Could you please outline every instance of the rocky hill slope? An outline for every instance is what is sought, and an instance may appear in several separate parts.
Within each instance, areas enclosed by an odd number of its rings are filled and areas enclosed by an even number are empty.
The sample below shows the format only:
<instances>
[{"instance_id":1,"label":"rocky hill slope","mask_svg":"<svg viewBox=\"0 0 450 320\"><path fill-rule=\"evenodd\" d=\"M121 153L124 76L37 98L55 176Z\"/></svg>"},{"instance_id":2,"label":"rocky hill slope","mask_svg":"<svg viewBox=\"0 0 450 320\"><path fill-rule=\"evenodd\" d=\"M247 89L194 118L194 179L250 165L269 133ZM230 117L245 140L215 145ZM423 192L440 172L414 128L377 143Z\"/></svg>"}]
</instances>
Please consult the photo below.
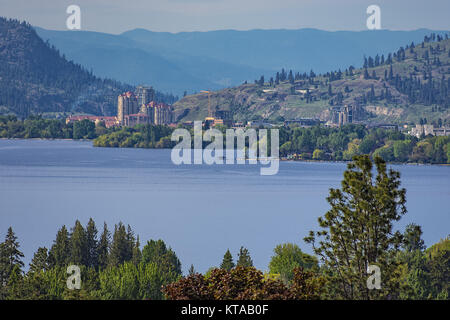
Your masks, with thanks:
<instances>
[{"instance_id":1,"label":"rocky hill slope","mask_svg":"<svg viewBox=\"0 0 450 320\"><path fill-rule=\"evenodd\" d=\"M366 111L362 120L368 122L417 122L426 118L429 122L434 121L450 121L450 41L447 35L433 34L425 37L423 42L417 44L411 43L392 53L380 53L374 57L364 57L364 67L357 69L351 66L343 70L337 70L318 75L313 73L299 73L282 70L269 79L256 79L254 83L246 83L239 86L214 92L209 95L205 93L186 96L175 104L178 120L183 121L201 119L207 115L209 98L213 109L232 111L235 120L265 119L272 121L305 117L319 118L327 121L330 117L330 109L334 106L346 104L357 104Z\"/></svg>"}]
</instances>

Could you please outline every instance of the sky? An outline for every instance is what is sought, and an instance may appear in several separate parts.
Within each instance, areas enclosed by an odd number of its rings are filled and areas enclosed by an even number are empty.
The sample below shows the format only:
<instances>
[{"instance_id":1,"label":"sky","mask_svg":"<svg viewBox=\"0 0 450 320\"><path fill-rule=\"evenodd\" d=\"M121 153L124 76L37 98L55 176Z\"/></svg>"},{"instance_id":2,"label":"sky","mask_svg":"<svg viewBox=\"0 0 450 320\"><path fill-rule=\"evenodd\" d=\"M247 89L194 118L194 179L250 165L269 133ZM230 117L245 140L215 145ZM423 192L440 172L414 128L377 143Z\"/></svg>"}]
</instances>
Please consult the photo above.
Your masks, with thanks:
<instances>
[{"instance_id":1,"label":"sky","mask_svg":"<svg viewBox=\"0 0 450 320\"><path fill-rule=\"evenodd\" d=\"M143 28L154 31L177 32L218 30L229 29L241 30L260 29L289 29L314 28L332 31L341 30L366 30L366 21L368 17L366 10L369 5L378 5L381 10L381 28L393 30L410 30L424 28L439 30L450 30L450 0L280 0L0 0L0 16L25 20L33 25L53 30L66 30L67 6L75 4L81 8L81 30L104 32L116 34L136 28Z\"/></svg>"}]
</instances>

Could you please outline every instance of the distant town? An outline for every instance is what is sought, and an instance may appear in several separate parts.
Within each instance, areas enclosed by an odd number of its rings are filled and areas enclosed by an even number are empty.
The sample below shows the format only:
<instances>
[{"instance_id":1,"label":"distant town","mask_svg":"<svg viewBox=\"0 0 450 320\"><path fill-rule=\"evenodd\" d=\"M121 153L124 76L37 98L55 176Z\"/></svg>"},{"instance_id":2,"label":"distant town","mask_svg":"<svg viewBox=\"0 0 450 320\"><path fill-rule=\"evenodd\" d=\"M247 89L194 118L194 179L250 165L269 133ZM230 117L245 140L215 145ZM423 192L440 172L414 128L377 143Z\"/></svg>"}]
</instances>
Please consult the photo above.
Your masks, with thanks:
<instances>
[{"instance_id":1,"label":"distant town","mask_svg":"<svg viewBox=\"0 0 450 320\"><path fill-rule=\"evenodd\" d=\"M179 124L186 126L192 126L194 121L186 121L182 123L177 123L172 106L167 104L155 101L155 90L150 86L137 86L135 92L128 91L121 94L117 98L117 116L72 115L66 118L66 124L88 119L98 125L101 123L107 128L116 127L133 127L140 124L159 125L166 125L171 127L175 127ZM310 118L288 119L283 121L284 126L310 127L318 125L322 125L330 127L340 127L344 125L352 123L365 125L370 128L376 127L378 128L398 130L418 138L429 135L436 136L450 136L450 127L442 126L435 127L433 124L421 123L414 126L406 124L402 125L386 123L374 124L366 124L363 120L365 109L357 105L343 105L341 106L332 106L329 110L330 116L328 121L324 121L317 118ZM208 110L208 116L202 120L204 128L209 128L221 125L230 128L261 127L270 127L281 125L262 120L254 120L245 122L233 120L232 112L212 107L209 101ZM209 90L202 93L210 94Z\"/></svg>"}]
</instances>

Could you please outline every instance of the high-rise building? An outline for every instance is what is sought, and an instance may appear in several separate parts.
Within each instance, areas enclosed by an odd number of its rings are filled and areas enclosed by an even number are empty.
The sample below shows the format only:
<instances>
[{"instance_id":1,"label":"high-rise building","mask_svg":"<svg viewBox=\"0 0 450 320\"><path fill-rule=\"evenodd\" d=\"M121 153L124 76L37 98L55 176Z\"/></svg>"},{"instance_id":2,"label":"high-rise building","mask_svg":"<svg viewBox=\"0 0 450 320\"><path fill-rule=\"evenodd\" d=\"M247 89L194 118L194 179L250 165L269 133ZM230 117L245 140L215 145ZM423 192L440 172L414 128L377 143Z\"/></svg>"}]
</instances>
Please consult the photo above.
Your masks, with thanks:
<instances>
[{"instance_id":1,"label":"high-rise building","mask_svg":"<svg viewBox=\"0 0 450 320\"><path fill-rule=\"evenodd\" d=\"M330 111L331 115L331 122L340 126L350 123L352 123L361 119L363 115L363 112L361 107L357 105L346 105L342 106L336 106L332 107Z\"/></svg>"},{"instance_id":2,"label":"high-rise building","mask_svg":"<svg viewBox=\"0 0 450 320\"><path fill-rule=\"evenodd\" d=\"M143 102L153 98L154 94L152 88L138 87L136 95L131 92L124 93L118 96L118 105L117 120L120 125L125 126L133 126L137 124L149 124L164 125L172 123L172 107L163 103L158 103L152 100L148 102L139 104L139 102Z\"/></svg>"},{"instance_id":3,"label":"high-rise building","mask_svg":"<svg viewBox=\"0 0 450 320\"><path fill-rule=\"evenodd\" d=\"M154 108L155 110L156 102L154 101L152 101L146 104L142 104L139 113L144 114L145 114L149 117L149 121L150 123L154 123L155 119L155 113Z\"/></svg>"},{"instance_id":4,"label":"high-rise building","mask_svg":"<svg viewBox=\"0 0 450 320\"><path fill-rule=\"evenodd\" d=\"M152 101L154 101L155 97L155 92L153 88L152 87L142 86L138 86L135 93L138 101L138 105L140 106L145 105Z\"/></svg>"},{"instance_id":5,"label":"high-rise building","mask_svg":"<svg viewBox=\"0 0 450 320\"><path fill-rule=\"evenodd\" d=\"M126 115L135 114L139 112L138 102L136 97L133 92L127 92L118 96L118 108L117 117L120 125L124 125L124 120Z\"/></svg>"},{"instance_id":6,"label":"high-rise building","mask_svg":"<svg viewBox=\"0 0 450 320\"><path fill-rule=\"evenodd\" d=\"M158 104L154 107L154 124L158 125L162 125L172 123L172 111L170 106L162 103Z\"/></svg>"}]
</instances>

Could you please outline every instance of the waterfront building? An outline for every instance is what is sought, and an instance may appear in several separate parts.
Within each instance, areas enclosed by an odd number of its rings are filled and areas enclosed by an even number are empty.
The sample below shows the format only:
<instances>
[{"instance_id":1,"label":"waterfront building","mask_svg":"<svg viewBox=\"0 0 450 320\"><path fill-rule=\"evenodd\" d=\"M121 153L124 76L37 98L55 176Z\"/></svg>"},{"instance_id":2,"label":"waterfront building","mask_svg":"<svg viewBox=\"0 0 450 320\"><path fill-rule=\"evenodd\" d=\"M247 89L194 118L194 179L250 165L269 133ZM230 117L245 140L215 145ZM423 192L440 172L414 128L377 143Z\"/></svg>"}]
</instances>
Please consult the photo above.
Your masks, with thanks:
<instances>
[{"instance_id":1,"label":"waterfront building","mask_svg":"<svg viewBox=\"0 0 450 320\"><path fill-rule=\"evenodd\" d=\"M139 112L138 101L134 93L129 91L118 96L118 106L117 117L120 125L123 125L125 120L125 116L128 115L135 114Z\"/></svg>"},{"instance_id":2,"label":"waterfront building","mask_svg":"<svg viewBox=\"0 0 450 320\"><path fill-rule=\"evenodd\" d=\"M138 103L139 106L145 105L155 100L155 93L154 89L150 86L151 87L145 86L138 86L136 89L135 93Z\"/></svg>"}]
</instances>

